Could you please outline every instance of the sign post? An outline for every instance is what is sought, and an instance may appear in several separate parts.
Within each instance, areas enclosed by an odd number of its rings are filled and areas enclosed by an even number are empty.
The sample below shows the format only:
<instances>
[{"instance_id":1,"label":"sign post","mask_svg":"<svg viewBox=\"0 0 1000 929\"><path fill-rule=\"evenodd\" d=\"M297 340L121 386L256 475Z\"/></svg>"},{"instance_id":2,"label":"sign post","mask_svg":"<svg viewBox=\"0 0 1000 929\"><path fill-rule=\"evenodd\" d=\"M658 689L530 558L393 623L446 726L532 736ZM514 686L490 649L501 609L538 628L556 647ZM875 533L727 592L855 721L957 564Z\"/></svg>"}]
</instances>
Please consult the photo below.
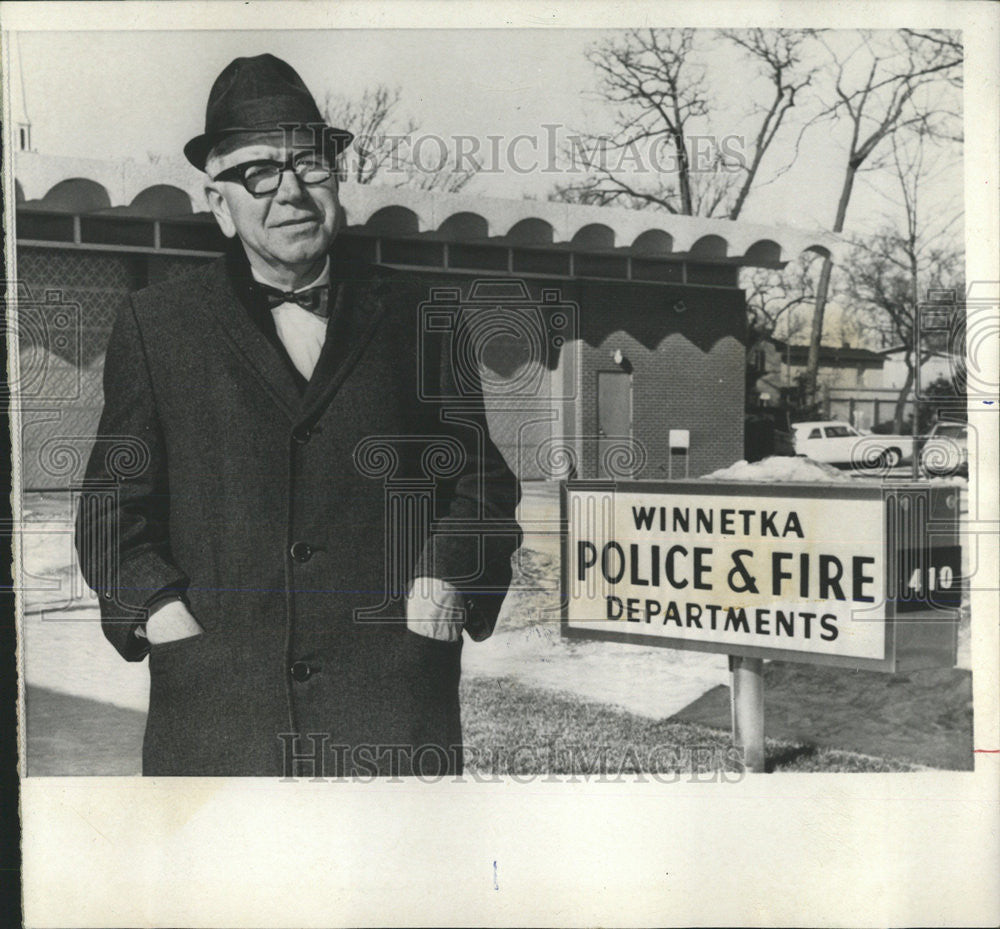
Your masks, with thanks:
<instances>
[{"instance_id":1,"label":"sign post","mask_svg":"<svg viewBox=\"0 0 1000 929\"><path fill-rule=\"evenodd\" d=\"M962 580L958 537L959 487L935 484L755 484L740 482L570 482L563 484L562 629L564 636L714 652L730 656L734 742L743 749L748 770L764 771L763 663L766 658L889 673L955 665Z\"/></svg>"},{"instance_id":2,"label":"sign post","mask_svg":"<svg viewBox=\"0 0 1000 929\"><path fill-rule=\"evenodd\" d=\"M752 772L765 772L764 713L763 658L746 658L730 655L729 660L731 675L731 704L733 739L734 745L743 752L745 769Z\"/></svg>"}]
</instances>

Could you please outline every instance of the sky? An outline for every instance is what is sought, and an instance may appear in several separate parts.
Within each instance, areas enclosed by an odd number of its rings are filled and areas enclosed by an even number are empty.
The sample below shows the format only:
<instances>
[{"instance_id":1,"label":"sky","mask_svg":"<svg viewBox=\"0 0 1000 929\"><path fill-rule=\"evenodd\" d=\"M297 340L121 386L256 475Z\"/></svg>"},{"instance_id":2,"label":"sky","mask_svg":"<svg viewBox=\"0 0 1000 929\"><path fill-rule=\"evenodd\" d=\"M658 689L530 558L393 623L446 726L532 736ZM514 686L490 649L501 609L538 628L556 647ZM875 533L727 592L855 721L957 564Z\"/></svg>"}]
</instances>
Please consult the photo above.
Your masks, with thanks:
<instances>
[{"instance_id":1,"label":"sky","mask_svg":"<svg viewBox=\"0 0 1000 929\"><path fill-rule=\"evenodd\" d=\"M379 83L402 89L400 112L414 118L422 131L450 138L459 134L477 138L485 151L489 135L499 135L504 146L521 133L539 137L543 152L555 125L558 138L577 131L610 127L610 110L597 92L596 72L585 57L585 49L608 32L569 29L451 30L435 29L330 31L312 30L216 31L21 32L14 34L34 145L40 153L89 157L178 157L185 141L202 130L207 92L216 76L232 58L268 51L291 62L321 103L328 92L354 98ZM823 126L806 134L793 167L776 181L759 187L751 196L741 218L750 222L828 228L832 220L844 168L844 127ZM767 90L753 81L751 68L736 67L720 52L717 66L709 70L717 100L716 123L739 133L748 89ZM543 198L559 178L539 171L502 171L477 177L465 192L493 196ZM855 191L849 222L860 231L871 231L892 207L864 177ZM766 180L792 154L795 132L783 134L762 174ZM932 195L952 204L961 190L961 175L943 172Z\"/></svg>"}]
</instances>

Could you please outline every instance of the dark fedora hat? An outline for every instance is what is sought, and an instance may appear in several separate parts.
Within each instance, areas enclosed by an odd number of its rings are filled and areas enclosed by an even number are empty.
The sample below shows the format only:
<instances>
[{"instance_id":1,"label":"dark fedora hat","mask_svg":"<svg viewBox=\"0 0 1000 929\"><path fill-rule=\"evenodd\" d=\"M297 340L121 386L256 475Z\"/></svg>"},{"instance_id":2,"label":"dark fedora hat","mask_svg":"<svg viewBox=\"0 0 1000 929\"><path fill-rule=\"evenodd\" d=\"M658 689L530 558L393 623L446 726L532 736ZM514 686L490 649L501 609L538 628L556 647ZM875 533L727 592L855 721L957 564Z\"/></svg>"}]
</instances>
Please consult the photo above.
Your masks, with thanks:
<instances>
[{"instance_id":1,"label":"dark fedora hat","mask_svg":"<svg viewBox=\"0 0 1000 929\"><path fill-rule=\"evenodd\" d=\"M212 86L206 110L205 131L184 145L184 155L198 170L204 170L208 155L214 145L223 138L234 134L305 129L312 132L317 143L332 157L340 154L353 140L352 133L326 124L312 95L298 74L289 64L269 53L252 57L236 58L222 71Z\"/></svg>"}]
</instances>

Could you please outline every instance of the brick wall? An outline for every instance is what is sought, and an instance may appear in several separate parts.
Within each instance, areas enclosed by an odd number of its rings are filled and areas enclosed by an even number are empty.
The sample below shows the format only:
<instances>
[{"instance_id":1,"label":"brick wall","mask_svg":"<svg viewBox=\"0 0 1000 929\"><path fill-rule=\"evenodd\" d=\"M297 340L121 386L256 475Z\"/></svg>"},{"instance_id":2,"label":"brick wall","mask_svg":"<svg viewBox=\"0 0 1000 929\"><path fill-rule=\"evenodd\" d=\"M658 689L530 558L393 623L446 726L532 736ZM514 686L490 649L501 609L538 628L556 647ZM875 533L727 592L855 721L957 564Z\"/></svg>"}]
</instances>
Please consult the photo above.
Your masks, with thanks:
<instances>
[{"instance_id":1,"label":"brick wall","mask_svg":"<svg viewBox=\"0 0 1000 929\"><path fill-rule=\"evenodd\" d=\"M546 338L555 339L567 331L577 332L578 340L550 352L542 363L554 373L537 382L521 364L527 356L516 340L491 342L484 359L495 382L506 376L525 385L523 392L487 398L488 420L492 438L521 479L602 476L598 465L597 372L622 370L611 357L618 348L632 372L633 444L615 459L619 468L633 460L642 467L629 473L637 479L665 479L668 475L668 432L670 428L691 430L690 475L699 476L743 458L743 430L745 347L745 311L742 292L735 289L625 282L525 279L523 283L546 325ZM428 281L459 283L463 300L468 301L476 276L428 276ZM545 385L541 393L534 389L535 382ZM538 359L528 359L528 366L538 366ZM565 326L560 319L575 313Z\"/></svg>"},{"instance_id":2,"label":"brick wall","mask_svg":"<svg viewBox=\"0 0 1000 929\"><path fill-rule=\"evenodd\" d=\"M633 476L644 479L662 479L668 477L669 429L690 429L690 473L693 478L743 458L744 344L745 316L741 291L680 286L580 282L578 292L584 326L581 403L584 436L594 436L597 428L597 372L631 369L633 390L633 437L641 447L644 466ZM598 477L597 442L584 440L584 457L586 477ZM623 353L623 366L616 365L612 357L616 348ZM673 477L681 476L675 466Z\"/></svg>"}]
</instances>

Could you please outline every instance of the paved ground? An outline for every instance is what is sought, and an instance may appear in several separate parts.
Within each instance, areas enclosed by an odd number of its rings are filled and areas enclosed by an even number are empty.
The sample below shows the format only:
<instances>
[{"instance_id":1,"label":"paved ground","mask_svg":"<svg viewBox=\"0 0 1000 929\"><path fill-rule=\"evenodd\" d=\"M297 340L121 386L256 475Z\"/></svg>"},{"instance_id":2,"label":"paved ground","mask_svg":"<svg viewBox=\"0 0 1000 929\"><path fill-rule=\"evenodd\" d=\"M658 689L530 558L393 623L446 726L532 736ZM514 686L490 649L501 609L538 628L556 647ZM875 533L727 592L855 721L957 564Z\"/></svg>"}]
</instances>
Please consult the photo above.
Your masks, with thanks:
<instances>
[{"instance_id":1,"label":"paved ground","mask_svg":"<svg viewBox=\"0 0 1000 929\"><path fill-rule=\"evenodd\" d=\"M724 656L641 646L566 640L560 637L558 607L558 490L551 485L535 482L524 484L519 519L526 534L517 567L515 587L504 606L494 635L483 643L471 643L463 655L463 671L470 676L512 677L526 684L597 700L653 718L668 718L712 687L729 682L728 662Z\"/></svg>"},{"instance_id":2,"label":"paved ground","mask_svg":"<svg viewBox=\"0 0 1000 929\"><path fill-rule=\"evenodd\" d=\"M651 716L667 717L711 687L728 679L725 658L655 648L567 642L560 638L558 623L558 498L551 488L527 484L520 514L527 531L514 590L504 607L495 636L483 643L470 643L465 653L464 672L470 676L513 676L527 683L614 703ZM25 534L25 568L36 580L25 596L27 608L24 631L25 678L28 684L144 712L149 695L145 663L133 664L122 661L100 634L97 601L78 577L66 501L56 496L34 497L29 506L30 531ZM630 672L640 673L648 686L636 695L632 673L623 673L626 664Z\"/></svg>"}]
</instances>

